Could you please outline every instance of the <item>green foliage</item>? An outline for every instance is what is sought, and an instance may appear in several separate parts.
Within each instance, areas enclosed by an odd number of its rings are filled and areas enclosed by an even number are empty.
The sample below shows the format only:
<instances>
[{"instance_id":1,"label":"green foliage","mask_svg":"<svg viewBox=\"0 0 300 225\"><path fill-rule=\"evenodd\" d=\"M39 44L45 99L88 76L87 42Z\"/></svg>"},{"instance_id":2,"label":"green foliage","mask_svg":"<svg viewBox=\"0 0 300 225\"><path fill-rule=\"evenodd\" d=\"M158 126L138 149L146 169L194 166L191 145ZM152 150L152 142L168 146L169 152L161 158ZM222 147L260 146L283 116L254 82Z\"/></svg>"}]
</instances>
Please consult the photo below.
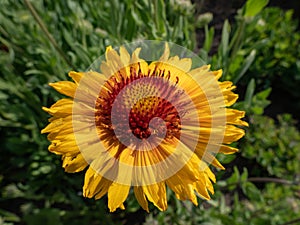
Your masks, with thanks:
<instances>
[{"instance_id":1,"label":"green foliage","mask_svg":"<svg viewBox=\"0 0 300 225\"><path fill-rule=\"evenodd\" d=\"M213 65L214 68L223 68L224 80L231 80L235 83L240 82L241 85L247 85L251 79L255 79L259 91L274 86L289 93L292 97L300 98L299 92L294 92L300 84L300 63L299 59L300 47L300 35L297 31L298 21L292 19L293 11L291 10L285 12L281 9L272 7L264 8L268 1L263 1L249 0L242 9L238 11L234 26L231 26L227 20L224 23L222 31L221 39L217 54L211 57L207 57L210 50L214 34L214 27L208 28L207 24L204 29L205 35L205 39L203 48L200 52L200 56ZM299 111L300 106L297 102L294 107ZM280 79L280 86L278 83Z\"/></svg>"},{"instance_id":2,"label":"green foliage","mask_svg":"<svg viewBox=\"0 0 300 225\"><path fill-rule=\"evenodd\" d=\"M246 141L242 147L248 150L241 153L245 158L254 159L264 168L266 168L269 174L281 178L287 178L290 180L294 179L300 170L300 164L296 159L300 159L300 133L294 125L294 122L290 115L286 114L277 117L278 121L277 123L272 119L265 116L255 115L250 117L251 126L246 134Z\"/></svg>"},{"instance_id":3,"label":"green foliage","mask_svg":"<svg viewBox=\"0 0 300 225\"><path fill-rule=\"evenodd\" d=\"M296 80L300 80L299 66L300 60L299 62L300 42L300 35L297 31L297 21L293 20L292 17L293 11L291 10L285 12L278 8L266 8L249 24L245 30L247 37L244 44L246 49L256 49L257 55L255 62L250 68L248 75L248 77L256 78L259 85L265 84L270 86L270 82L274 82L275 77L280 76L286 77L288 82L282 85L290 85ZM268 77L268 82L264 81Z\"/></svg>"},{"instance_id":4,"label":"green foliage","mask_svg":"<svg viewBox=\"0 0 300 225\"><path fill-rule=\"evenodd\" d=\"M185 224L190 225L198 224L205 225L244 225L245 223L251 225L258 225L262 224L279 225L284 224L284 221L289 221L293 218L297 218L299 209L299 204L300 202L294 190L289 186L282 186L271 183L267 184L263 191L258 188L252 182L246 181L248 180L246 169L241 175L237 169L233 176L239 177L238 178L227 183L225 187L222 188L222 192L218 189L211 200L207 202L201 202L198 207L193 206L191 202L179 202L179 200L174 199L176 207L176 210L171 209L163 213L161 212L154 212L149 215L146 220L145 225L155 224L159 225L168 224L177 224L181 225ZM232 181L236 182L235 188L231 184Z\"/></svg>"},{"instance_id":5,"label":"green foliage","mask_svg":"<svg viewBox=\"0 0 300 225\"><path fill-rule=\"evenodd\" d=\"M245 50L243 49L245 33L245 29L247 25L253 21L253 16L260 12L263 8L267 1L257 1L264 4L257 4L257 9L249 6L250 5L256 4L256 1L247 1L247 2L243 9L239 10L239 11L236 17L236 25L232 28L226 19L223 25L221 39L217 54L213 55L210 59L206 56L205 57L205 53L209 52L211 45L206 44L212 42L214 33L211 27L209 31L206 25L205 30L206 35L204 48L205 52L201 51L201 56L203 56L216 68L223 68L223 80L232 80L235 84L242 78L254 61L256 54L256 49L251 49L251 51Z\"/></svg>"},{"instance_id":6,"label":"green foliage","mask_svg":"<svg viewBox=\"0 0 300 225\"><path fill-rule=\"evenodd\" d=\"M235 104L236 109L244 110L247 114L248 115L262 115L264 111L264 110L271 102L266 98L268 98L271 91L271 88L269 88L257 93L254 96L255 90L255 80L253 79L252 78L248 85L246 91L244 101L241 101Z\"/></svg>"},{"instance_id":7,"label":"green foliage","mask_svg":"<svg viewBox=\"0 0 300 225\"><path fill-rule=\"evenodd\" d=\"M300 34L298 31L298 21L293 19L293 10L284 11L278 8L266 8L254 18L252 22L246 27L245 32L244 48L246 52L256 50L256 59L249 68L248 72L241 81L241 84L247 84L249 80L254 78L256 80L257 88L260 90L271 87L276 88L278 92L285 92L291 99L296 100L289 111L295 111L298 115L300 111L300 104L297 100L300 96L299 92L296 91L300 84L300 62L299 58L300 50Z\"/></svg>"}]
</instances>

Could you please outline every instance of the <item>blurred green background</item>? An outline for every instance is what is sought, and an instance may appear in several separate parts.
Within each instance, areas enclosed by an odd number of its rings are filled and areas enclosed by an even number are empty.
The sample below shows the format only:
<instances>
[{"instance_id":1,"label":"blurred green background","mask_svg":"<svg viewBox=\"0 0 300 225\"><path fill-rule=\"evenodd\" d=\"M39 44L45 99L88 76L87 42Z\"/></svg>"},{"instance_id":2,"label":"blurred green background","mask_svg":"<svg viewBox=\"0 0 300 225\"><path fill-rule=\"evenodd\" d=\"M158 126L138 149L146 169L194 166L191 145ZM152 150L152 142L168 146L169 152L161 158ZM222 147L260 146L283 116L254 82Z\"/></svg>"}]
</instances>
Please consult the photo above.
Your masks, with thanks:
<instances>
[{"instance_id":1,"label":"blurred green background","mask_svg":"<svg viewBox=\"0 0 300 225\"><path fill-rule=\"evenodd\" d=\"M39 0L33 1L0 0L0 155L0 225L38 225L87 224L94 225L107 224L154 225L165 224L242 225L247 224L260 225L277 225L300 224L300 144L299 121L300 109L300 40L299 25L293 10L284 10L274 6L277 1L257 0L237 1L141 0L72 1L74 0L54 1ZM246 135L236 146L241 150L238 154L226 156L217 155L227 169L223 171L216 171L218 181L215 185L216 192L211 201L201 201L197 208L189 202L180 202L168 191L169 206L167 212L160 212L151 205L150 213L143 212L132 195L126 200L126 210L108 214L106 197L98 201L81 197L84 173L66 174L61 167L60 157L47 152L48 142L45 135L41 135L40 131L47 123L48 115L41 110L41 106L49 106L61 96L48 86L49 82L68 79L67 74L70 70L85 70L98 57L104 53L106 46L111 45L116 47L122 44L142 39L150 39L172 41L195 52L215 69L223 68L224 74L222 79L234 81L241 99L233 107L246 111L249 124Z\"/></svg>"}]
</instances>

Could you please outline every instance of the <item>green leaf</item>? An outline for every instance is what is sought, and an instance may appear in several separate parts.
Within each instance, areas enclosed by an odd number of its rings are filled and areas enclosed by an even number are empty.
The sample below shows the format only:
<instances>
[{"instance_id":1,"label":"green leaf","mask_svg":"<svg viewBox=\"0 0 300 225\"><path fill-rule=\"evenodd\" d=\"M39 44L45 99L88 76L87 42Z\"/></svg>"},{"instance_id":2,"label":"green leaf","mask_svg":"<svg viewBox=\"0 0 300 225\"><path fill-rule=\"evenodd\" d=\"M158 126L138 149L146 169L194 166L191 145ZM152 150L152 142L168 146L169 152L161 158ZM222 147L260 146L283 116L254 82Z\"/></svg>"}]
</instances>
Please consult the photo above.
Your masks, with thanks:
<instances>
[{"instance_id":1,"label":"green leaf","mask_svg":"<svg viewBox=\"0 0 300 225\"><path fill-rule=\"evenodd\" d=\"M165 26L166 17L165 10L165 4L163 0L155 0L154 3L154 17L156 25L157 31L161 33L160 34L164 36L166 31Z\"/></svg>"},{"instance_id":2,"label":"green leaf","mask_svg":"<svg viewBox=\"0 0 300 225\"><path fill-rule=\"evenodd\" d=\"M2 224L1 218L5 220L3 221L14 222L20 222L20 217L19 217L15 214L11 212L4 210L0 209L0 224Z\"/></svg>"},{"instance_id":3,"label":"green leaf","mask_svg":"<svg viewBox=\"0 0 300 225\"><path fill-rule=\"evenodd\" d=\"M3 92L0 92L0 100L4 100L8 99L9 96Z\"/></svg>"},{"instance_id":4,"label":"green leaf","mask_svg":"<svg viewBox=\"0 0 300 225\"><path fill-rule=\"evenodd\" d=\"M204 62L204 64L207 64L208 62L208 52L205 50L204 49L200 49L198 55Z\"/></svg>"},{"instance_id":5,"label":"green leaf","mask_svg":"<svg viewBox=\"0 0 300 225\"><path fill-rule=\"evenodd\" d=\"M228 189L231 191L235 189L239 183L240 179L240 174L238 169L235 165L234 170L234 172L227 180L228 185Z\"/></svg>"},{"instance_id":6,"label":"green leaf","mask_svg":"<svg viewBox=\"0 0 300 225\"><path fill-rule=\"evenodd\" d=\"M242 184L242 189L245 194L252 200L257 201L261 201L261 193L260 191L253 183L249 182L244 182L246 183Z\"/></svg>"},{"instance_id":7,"label":"green leaf","mask_svg":"<svg viewBox=\"0 0 300 225\"><path fill-rule=\"evenodd\" d=\"M250 108L253 96L255 89L255 80L252 78L249 83L247 87L245 98L245 103L244 107L247 109Z\"/></svg>"},{"instance_id":8,"label":"green leaf","mask_svg":"<svg viewBox=\"0 0 300 225\"><path fill-rule=\"evenodd\" d=\"M209 30L208 27L209 26L205 25L205 38L203 46L203 49L207 52L209 52L211 48L213 42L214 36L214 27L211 27Z\"/></svg>"},{"instance_id":9,"label":"green leaf","mask_svg":"<svg viewBox=\"0 0 300 225\"><path fill-rule=\"evenodd\" d=\"M256 50L252 50L245 60L242 66L241 65L241 69L237 76L233 79L233 82L236 83L240 80L247 71L253 62L255 58L256 52Z\"/></svg>"},{"instance_id":10,"label":"green leaf","mask_svg":"<svg viewBox=\"0 0 300 225\"><path fill-rule=\"evenodd\" d=\"M253 17L257 15L268 3L270 1L266 0L249 0L246 2L244 16L247 17Z\"/></svg>"},{"instance_id":11,"label":"green leaf","mask_svg":"<svg viewBox=\"0 0 300 225\"><path fill-rule=\"evenodd\" d=\"M243 183L247 181L248 177L248 172L247 168L243 168L243 172L240 177L240 178L241 183Z\"/></svg>"},{"instance_id":12,"label":"green leaf","mask_svg":"<svg viewBox=\"0 0 300 225\"><path fill-rule=\"evenodd\" d=\"M229 36L230 34L230 25L228 21L229 20L225 20L222 31L221 48L222 55L223 61L223 62L226 61L228 53Z\"/></svg>"},{"instance_id":13,"label":"green leaf","mask_svg":"<svg viewBox=\"0 0 300 225\"><path fill-rule=\"evenodd\" d=\"M269 88L261 92L260 92L253 96L253 94L255 87L254 83L254 79L252 79L249 84L247 88L244 104L244 109L248 112L246 113L252 114L259 115L263 114L264 110L270 103L270 102L267 98L269 95L271 91L271 88Z\"/></svg>"},{"instance_id":14,"label":"green leaf","mask_svg":"<svg viewBox=\"0 0 300 225\"><path fill-rule=\"evenodd\" d=\"M269 88L265 90L260 92L256 95L259 100L264 100L269 96L271 92L271 88Z\"/></svg>"}]
</instances>

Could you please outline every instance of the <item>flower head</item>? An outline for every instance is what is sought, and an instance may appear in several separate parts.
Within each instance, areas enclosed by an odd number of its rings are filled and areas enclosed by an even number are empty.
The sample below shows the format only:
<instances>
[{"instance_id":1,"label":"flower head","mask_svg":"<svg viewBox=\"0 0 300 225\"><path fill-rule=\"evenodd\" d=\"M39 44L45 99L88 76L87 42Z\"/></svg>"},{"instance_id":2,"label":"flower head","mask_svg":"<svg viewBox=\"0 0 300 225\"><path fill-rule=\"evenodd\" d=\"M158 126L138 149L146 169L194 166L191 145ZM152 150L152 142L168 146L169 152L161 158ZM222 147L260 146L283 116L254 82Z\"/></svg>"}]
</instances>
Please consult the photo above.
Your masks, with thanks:
<instances>
[{"instance_id":1,"label":"flower head","mask_svg":"<svg viewBox=\"0 0 300 225\"><path fill-rule=\"evenodd\" d=\"M208 166L210 164L220 169L224 169L215 157L216 153L230 154L236 152L236 148L227 145L236 141L244 135L244 131L235 125L244 126L248 124L240 119L244 117L244 112L227 108L237 101L238 96L231 91L235 88L230 81L219 82L222 71L210 71L208 65L192 69L192 59L187 57L181 58L177 56L170 57L170 49L167 43L161 56L158 60L141 59L140 54L141 48L135 48L131 54L122 46L118 52L109 46L106 51L105 58L92 69L86 72L70 72L69 75L75 82L63 81L49 84L59 92L69 97L59 100L49 108L42 108L52 116L49 120L49 124L41 133L48 133L48 139L52 142L48 150L62 156L64 170L68 172L77 172L86 169L83 191L84 196L97 199L107 194L109 211L114 211L118 208L124 208L124 203L132 186L137 200L143 209L148 210L148 200L152 203L161 210L167 209L166 185L170 188L179 200L190 200L197 206L197 195L205 199L210 199L209 193L214 193L212 182L215 182L215 177ZM99 65L101 72L96 72Z\"/></svg>"}]
</instances>

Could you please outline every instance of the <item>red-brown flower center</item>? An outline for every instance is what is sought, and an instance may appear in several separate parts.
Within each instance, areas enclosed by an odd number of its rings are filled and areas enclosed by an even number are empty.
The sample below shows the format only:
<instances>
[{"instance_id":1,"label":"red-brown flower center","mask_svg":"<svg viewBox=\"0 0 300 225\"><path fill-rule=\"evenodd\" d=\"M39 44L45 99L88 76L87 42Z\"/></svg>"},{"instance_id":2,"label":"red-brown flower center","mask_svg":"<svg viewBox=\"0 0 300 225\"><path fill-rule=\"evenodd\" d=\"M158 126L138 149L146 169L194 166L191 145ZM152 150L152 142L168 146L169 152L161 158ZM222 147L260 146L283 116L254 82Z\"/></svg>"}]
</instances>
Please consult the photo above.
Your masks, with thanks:
<instances>
[{"instance_id":1,"label":"red-brown flower center","mask_svg":"<svg viewBox=\"0 0 300 225\"><path fill-rule=\"evenodd\" d=\"M152 134L161 137L166 133L169 138L171 134L179 133L180 127L180 118L178 113L175 107L167 100L159 97L151 96L138 102L130 111L129 120L130 128L135 136L140 139L147 138ZM157 120L156 118L160 118L162 120Z\"/></svg>"},{"instance_id":2,"label":"red-brown flower center","mask_svg":"<svg viewBox=\"0 0 300 225\"><path fill-rule=\"evenodd\" d=\"M175 137L179 139L180 133L180 116L184 114L184 103L181 99L182 92L178 89L177 85L178 81L174 84L169 81L170 73L165 76L165 71L158 71L154 69L151 74L143 74L140 69L140 66L137 68L133 66L130 69L130 76L126 75L122 70L118 71L117 75L112 76L105 84L100 93L95 106L95 120L97 128L102 132L102 138L108 137L105 133L108 132L119 139L126 140L126 145L134 144L139 140L143 140L148 139L152 135L163 139Z\"/></svg>"}]
</instances>

